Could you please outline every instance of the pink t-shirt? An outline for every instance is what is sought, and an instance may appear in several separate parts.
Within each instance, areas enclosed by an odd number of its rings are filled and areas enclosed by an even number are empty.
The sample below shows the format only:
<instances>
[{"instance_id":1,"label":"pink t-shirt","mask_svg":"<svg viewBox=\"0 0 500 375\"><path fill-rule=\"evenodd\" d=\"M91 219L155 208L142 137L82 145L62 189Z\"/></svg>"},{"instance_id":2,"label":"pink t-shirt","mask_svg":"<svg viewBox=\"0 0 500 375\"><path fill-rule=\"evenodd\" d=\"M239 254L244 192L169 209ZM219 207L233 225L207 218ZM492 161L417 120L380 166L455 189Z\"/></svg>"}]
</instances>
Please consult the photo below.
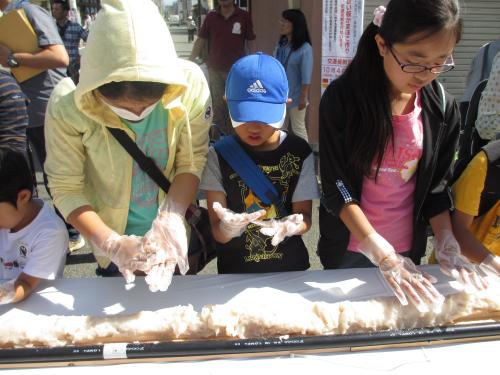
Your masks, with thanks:
<instances>
[{"instance_id":1,"label":"pink t-shirt","mask_svg":"<svg viewBox=\"0 0 500 375\"><path fill-rule=\"evenodd\" d=\"M398 253L410 250L413 236L413 223L414 195L417 167L423 151L423 127L421 113L420 92L415 97L414 108L411 113L404 115L393 115L394 143L394 153L391 141L386 149L377 179L364 177L360 207L376 231L390 243ZM351 235L348 247L350 251L358 252L359 242ZM376 162L372 167L374 177L376 169Z\"/></svg>"}]
</instances>

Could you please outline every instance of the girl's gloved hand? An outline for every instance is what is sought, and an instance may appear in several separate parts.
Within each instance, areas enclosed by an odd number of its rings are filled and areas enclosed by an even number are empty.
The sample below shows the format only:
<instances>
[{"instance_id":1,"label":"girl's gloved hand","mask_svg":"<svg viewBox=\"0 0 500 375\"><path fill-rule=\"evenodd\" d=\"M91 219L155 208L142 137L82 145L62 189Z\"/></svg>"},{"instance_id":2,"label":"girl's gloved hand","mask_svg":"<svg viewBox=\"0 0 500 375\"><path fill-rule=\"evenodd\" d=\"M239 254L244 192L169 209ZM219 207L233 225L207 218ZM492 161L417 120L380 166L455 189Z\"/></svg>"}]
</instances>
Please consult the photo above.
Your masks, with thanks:
<instances>
[{"instance_id":1,"label":"girl's gloved hand","mask_svg":"<svg viewBox=\"0 0 500 375\"><path fill-rule=\"evenodd\" d=\"M100 251L111 259L115 263L125 279L127 283L133 282L135 279L134 270L143 270L146 266L147 262L147 258L142 248L142 238L134 235L120 235L113 231L109 231L111 232L101 238L96 238L91 240Z\"/></svg>"},{"instance_id":2,"label":"girl's gloved hand","mask_svg":"<svg viewBox=\"0 0 500 375\"><path fill-rule=\"evenodd\" d=\"M144 237L143 242L143 249L148 258L147 265L143 270L147 275L146 280L151 291L154 292L159 290L166 291L171 282L176 265L178 265L181 274L185 274L189 270L188 255L188 241L184 218L178 213L167 211L160 211L152 224L152 227Z\"/></svg>"},{"instance_id":3,"label":"girl's gloved hand","mask_svg":"<svg viewBox=\"0 0 500 375\"><path fill-rule=\"evenodd\" d=\"M280 219L262 220L257 220L253 221L253 223L262 227L260 230L261 233L268 236L272 236L272 245L276 246L280 243L287 237L289 237L298 234L305 229L305 225L302 214L293 214Z\"/></svg>"},{"instance_id":4,"label":"girl's gloved hand","mask_svg":"<svg viewBox=\"0 0 500 375\"><path fill-rule=\"evenodd\" d=\"M219 202L213 202L213 210L217 215L220 220L219 225L220 229L223 234L229 238L233 238L241 236L248 224L255 221L267 212L264 210L260 210L256 212L250 213L236 213L226 208L223 208Z\"/></svg>"},{"instance_id":5,"label":"girl's gloved hand","mask_svg":"<svg viewBox=\"0 0 500 375\"><path fill-rule=\"evenodd\" d=\"M366 237L359 245L359 250L370 259L373 264L377 265L386 283L392 290L402 305L408 305L408 298L420 312L426 312L435 307L440 308L444 300L444 296L442 296L432 284L438 281L434 277L422 271L418 270L414 263L408 258L397 254L391 244L375 232Z\"/></svg>"},{"instance_id":6,"label":"girl's gloved hand","mask_svg":"<svg viewBox=\"0 0 500 375\"><path fill-rule=\"evenodd\" d=\"M476 266L469 262L468 259L461 254L460 247L451 230L445 230L435 234L434 243L436 258L438 261L442 272L454 278L464 286L466 290L472 292L486 289L488 285L487 281L478 274Z\"/></svg>"},{"instance_id":7,"label":"girl's gloved hand","mask_svg":"<svg viewBox=\"0 0 500 375\"><path fill-rule=\"evenodd\" d=\"M161 291L163 292L167 290L171 283L173 275L175 271L175 263L161 263L153 266L152 267L145 278L145 280L148 285L151 292Z\"/></svg>"}]
</instances>

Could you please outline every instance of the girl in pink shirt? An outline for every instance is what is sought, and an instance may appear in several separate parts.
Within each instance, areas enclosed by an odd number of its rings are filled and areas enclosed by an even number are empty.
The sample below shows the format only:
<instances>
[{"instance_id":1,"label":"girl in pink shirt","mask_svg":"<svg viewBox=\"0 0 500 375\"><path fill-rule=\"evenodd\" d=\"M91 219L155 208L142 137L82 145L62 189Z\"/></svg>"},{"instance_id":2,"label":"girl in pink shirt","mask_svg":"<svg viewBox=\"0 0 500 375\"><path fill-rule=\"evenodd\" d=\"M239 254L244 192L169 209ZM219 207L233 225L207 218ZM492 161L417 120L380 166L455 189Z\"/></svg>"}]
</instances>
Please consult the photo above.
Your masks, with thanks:
<instances>
[{"instance_id":1,"label":"girl in pink shirt","mask_svg":"<svg viewBox=\"0 0 500 375\"><path fill-rule=\"evenodd\" d=\"M481 290L487 285L476 273L474 267L460 253L460 248L452 233L449 212L453 205L448 185L459 132L459 114L455 101L447 96L441 85L434 80L440 75L454 68L452 52L461 35L462 21L457 0L391 0L386 8L378 7L374 13L374 20L365 30L359 42L356 55L344 74L329 85L322 98L320 109L320 161L323 195L320 211L320 237L318 253L325 268L378 266L383 276L402 304L407 304L409 299L420 311L427 311L430 305L441 303L443 297L432 285L434 278L415 268L425 251L427 222L431 225L436 241L436 251L443 271L467 285Z\"/></svg>"}]
</instances>

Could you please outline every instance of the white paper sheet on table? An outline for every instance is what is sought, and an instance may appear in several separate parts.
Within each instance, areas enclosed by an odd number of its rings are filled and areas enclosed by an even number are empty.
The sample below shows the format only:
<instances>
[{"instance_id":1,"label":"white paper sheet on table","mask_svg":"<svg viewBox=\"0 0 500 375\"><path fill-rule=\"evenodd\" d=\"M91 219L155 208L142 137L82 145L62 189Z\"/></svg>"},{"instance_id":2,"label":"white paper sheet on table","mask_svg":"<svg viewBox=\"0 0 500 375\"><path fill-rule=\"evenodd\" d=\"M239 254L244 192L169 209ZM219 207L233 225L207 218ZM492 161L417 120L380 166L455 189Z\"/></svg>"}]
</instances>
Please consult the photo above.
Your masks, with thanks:
<instances>
[{"instance_id":1,"label":"white paper sheet on table","mask_svg":"<svg viewBox=\"0 0 500 375\"><path fill-rule=\"evenodd\" d=\"M46 315L100 315L129 314L144 310L157 310L162 308L192 304L195 310L200 311L204 305L225 303L248 288L272 287L281 291L298 294L311 301L321 301L332 303L344 300L363 300L392 295L376 268L368 269L352 269L294 272L265 274L190 276L176 276L170 288L165 292L150 293L143 278L137 278L134 287L126 286L123 278L62 279L42 285L37 292L21 303L11 306L0 306L0 315L14 309ZM438 279L437 289L446 294L455 292L454 282L440 272L438 266L425 266L426 271Z\"/></svg>"}]
</instances>

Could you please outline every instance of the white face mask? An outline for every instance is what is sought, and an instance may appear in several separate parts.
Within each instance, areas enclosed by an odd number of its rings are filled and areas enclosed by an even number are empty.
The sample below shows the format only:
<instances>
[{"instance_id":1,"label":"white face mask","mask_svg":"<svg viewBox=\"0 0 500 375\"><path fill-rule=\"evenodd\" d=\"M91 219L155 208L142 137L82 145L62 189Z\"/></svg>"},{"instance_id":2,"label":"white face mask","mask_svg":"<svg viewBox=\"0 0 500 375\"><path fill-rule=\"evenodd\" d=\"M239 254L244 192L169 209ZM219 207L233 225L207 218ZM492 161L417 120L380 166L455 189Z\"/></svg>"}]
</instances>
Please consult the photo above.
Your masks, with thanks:
<instances>
[{"instance_id":1,"label":"white face mask","mask_svg":"<svg viewBox=\"0 0 500 375\"><path fill-rule=\"evenodd\" d=\"M132 122L136 122L141 121L148 116L152 112L159 101L157 101L143 110L140 115L137 115L125 109L113 106L110 104L106 102L105 103L115 114L121 118Z\"/></svg>"}]
</instances>

